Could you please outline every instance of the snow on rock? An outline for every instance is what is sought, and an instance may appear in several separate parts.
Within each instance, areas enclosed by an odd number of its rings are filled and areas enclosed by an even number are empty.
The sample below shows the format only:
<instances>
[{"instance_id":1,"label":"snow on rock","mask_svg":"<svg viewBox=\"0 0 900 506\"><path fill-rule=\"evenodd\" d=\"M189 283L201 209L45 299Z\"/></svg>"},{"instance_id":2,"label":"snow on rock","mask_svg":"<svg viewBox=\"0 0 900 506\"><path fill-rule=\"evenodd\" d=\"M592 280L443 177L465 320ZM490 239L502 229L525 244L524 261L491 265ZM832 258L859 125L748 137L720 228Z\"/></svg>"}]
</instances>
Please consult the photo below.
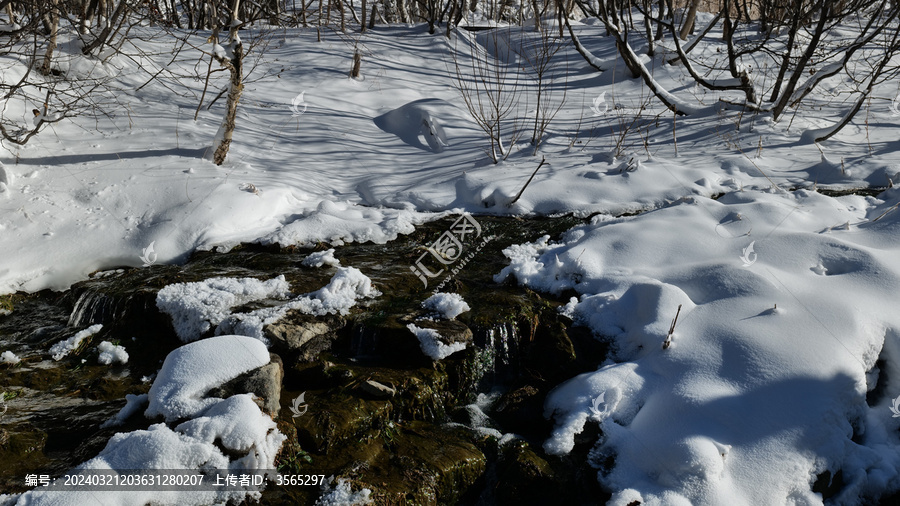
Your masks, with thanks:
<instances>
[{"instance_id":1,"label":"snow on rock","mask_svg":"<svg viewBox=\"0 0 900 506\"><path fill-rule=\"evenodd\" d=\"M217 277L198 282L170 284L159 291L156 301L157 307L172 318L176 333L182 341L189 342L197 340L213 326L218 324L229 315L231 308L254 301L270 298L285 298L289 292L289 284L282 275L264 282L254 278L235 278Z\"/></svg>"},{"instance_id":2,"label":"snow on rock","mask_svg":"<svg viewBox=\"0 0 900 506\"><path fill-rule=\"evenodd\" d=\"M144 430L115 434L97 456L75 467L69 475L85 470L177 470L181 473L202 475L214 470L246 473L274 469L276 456L285 438L271 418L261 412L250 394L238 394L225 399L203 397L211 388L269 362L269 354L261 341L241 336L219 336L184 345L168 355L148 394L126 396L126 404L114 418L104 423L104 427L119 426L149 401L145 416L163 415L167 422L188 418L173 429L165 423L157 423ZM38 487L19 496L17 504L79 505L97 503L141 506L145 504L200 505L251 502L260 500L260 491L250 488L210 488L143 491L139 490L115 491L53 490L61 485L58 481L48 488Z\"/></svg>"},{"instance_id":3,"label":"snow on rock","mask_svg":"<svg viewBox=\"0 0 900 506\"><path fill-rule=\"evenodd\" d=\"M420 343L420 347L425 354L434 360L441 360L458 351L464 350L467 345L465 342L455 342L448 345L442 341L442 336L437 330L417 327L413 324L408 324L407 327L418 339Z\"/></svg>"},{"instance_id":4,"label":"snow on rock","mask_svg":"<svg viewBox=\"0 0 900 506\"><path fill-rule=\"evenodd\" d=\"M228 450L245 453L260 441L264 440L267 433L276 427L275 422L269 417L262 413L257 405L253 400L253 394L237 394L213 405L200 416L178 425L175 430L191 437L211 443L218 441ZM263 455L263 460L268 460L269 455ZM274 460L274 453L270 456ZM254 465L249 468L258 467Z\"/></svg>"},{"instance_id":5,"label":"snow on rock","mask_svg":"<svg viewBox=\"0 0 900 506\"><path fill-rule=\"evenodd\" d=\"M299 297L290 303L291 309L298 309L307 314L321 315L338 313L345 314L355 305L357 300L365 298L373 298L382 294L373 287L370 279L357 269L352 267L341 267L326 286L306 296Z\"/></svg>"},{"instance_id":6,"label":"snow on rock","mask_svg":"<svg viewBox=\"0 0 900 506\"><path fill-rule=\"evenodd\" d=\"M95 334L101 330L103 326L102 324L95 324L79 332L67 339L54 344L49 350L53 359L59 361L73 351L77 349L83 340Z\"/></svg>"},{"instance_id":7,"label":"snow on rock","mask_svg":"<svg viewBox=\"0 0 900 506\"><path fill-rule=\"evenodd\" d=\"M275 322L281 318L291 309L308 314L321 315L338 313L346 315L359 299L379 297L380 292L372 286L370 278L354 267L340 267L326 286L316 291L302 295L283 305L255 310L247 313L233 314L224 319L216 330L217 334L232 334L245 335L266 342L263 333L264 326Z\"/></svg>"},{"instance_id":8,"label":"snow on rock","mask_svg":"<svg viewBox=\"0 0 900 506\"><path fill-rule=\"evenodd\" d=\"M124 347L120 345L115 345L108 341L102 341L97 348L99 352L98 361L99 363L107 365L114 363L119 363L124 364L128 362L129 356Z\"/></svg>"},{"instance_id":9,"label":"snow on rock","mask_svg":"<svg viewBox=\"0 0 900 506\"><path fill-rule=\"evenodd\" d=\"M334 257L335 248L332 248L327 250L319 252L315 252L309 255L301 261L301 266L317 268L327 265L336 267L340 267L340 261Z\"/></svg>"},{"instance_id":10,"label":"snow on rock","mask_svg":"<svg viewBox=\"0 0 900 506\"><path fill-rule=\"evenodd\" d=\"M218 398L209 398L205 396L208 391L242 374L267 364L270 358L266 346L258 340L243 336L228 335L205 339L185 345L171 352L166 358L149 392L149 405L144 415L150 418L161 415L168 422L180 419L193 417L222 400Z\"/></svg>"},{"instance_id":11,"label":"snow on rock","mask_svg":"<svg viewBox=\"0 0 900 506\"><path fill-rule=\"evenodd\" d=\"M20 362L20 358L11 351L7 350L0 354L0 363L16 364Z\"/></svg>"},{"instance_id":12,"label":"snow on rock","mask_svg":"<svg viewBox=\"0 0 900 506\"><path fill-rule=\"evenodd\" d=\"M496 279L514 275L522 285L555 293L570 289L580 293L563 310L612 345L612 361L556 387L546 398L545 413L556 425L543 447L550 454L568 454L587 423L600 423L603 435L590 453L597 466L612 457L614 465L598 477L613 493L611 504L624 505L637 499L643 504L821 504L821 496L811 491L811 483L820 472L842 472L845 486L834 499L836 504L850 504L900 488L898 421L891 418L891 398L900 394L900 382L888 378L887 393L867 403L866 393L874 388L872 369L881 354L893 369L900 367L895 341L900 337L900 315L894 306L900 286L900 235L885 236L885 230L899 230L900 217L889 215L874 223L866 221L884 212L889 204L876 199L857 207L834 205L837 200L804 190L794 192L750 191L730 193L717 200L694 198L633 217L601 219L568 231L557 244L545 237L533 243L506 248L511 263ZM723 237L716 227L737 213L752 219L759 236ZM672 336L676 345L662 349L679 304L683 306ZM758 256L749 264L741 256L753 240ZM847 230L830 230L831 225L849 220L860 225Z\"/></svg>"},{"instance_id":13,"label":"snow on rock","mask_svg":"<svg viewBox=\"0 0 900 506\"><path fill-rule=\"evenodd\" d=\"M437 293L424 301L422 305L424 308L429 309L441 314L445 318L452 319L461 314L470 310L469 306L463 299L461 295L454 293Z\"/></svg>"},{"instance_id":14,"label":"snow on rock","mask_svg":"<svg viewBox=\"0 0 900 506\"><path fill-rule=\"evenodd\" d=\"M353 493L349 480L345 478L339 478L336 486L331 490L329 486L320 498L316 501L315 506L360 506L372 503L372 498L370 500L371 490L365 488Z\"/></svg>"}]
</instances>

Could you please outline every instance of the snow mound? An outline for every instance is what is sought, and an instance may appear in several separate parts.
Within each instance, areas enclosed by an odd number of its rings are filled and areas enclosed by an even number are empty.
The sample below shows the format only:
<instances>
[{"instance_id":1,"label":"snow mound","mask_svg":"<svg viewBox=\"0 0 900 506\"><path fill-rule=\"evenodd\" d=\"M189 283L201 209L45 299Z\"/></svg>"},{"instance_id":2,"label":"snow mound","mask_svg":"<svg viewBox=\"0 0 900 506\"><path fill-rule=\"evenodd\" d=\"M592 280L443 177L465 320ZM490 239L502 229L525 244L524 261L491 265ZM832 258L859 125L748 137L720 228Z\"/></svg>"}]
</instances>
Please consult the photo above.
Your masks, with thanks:
<instances>
[{"instance_id":1,"label":"snow mound","mask_svg":"<svg viewBox=\"0 0 900 506\"><path fill-rule=\"evenodd\" d=\"M470 310L469 306L463 299L461 295L454 293L438 293L425 300L422 305L424 308L429 309L441 314L445 318L452 319L461 314Z\"/></svg>"},{"instance_id":2,"label":"snow mound","mask_svg":"<svg viewBox=\"0 0 900 506\"><path fill-rule=\"evenodd\" d=\"M407 328L419 339L421 351L434 360L441 360L449 356L454 353L465 349L467 345L465 342L456 342L448 345L443 342L441 334L437 330L417 327L413 324L408 324Z\"/></svg>"},{"instance_id":3,"label":"snow mound","mask_svg":"<svg viewBox=\"0 0 900 506\"><path fill-rule=\"evenodd\" d=\"M442 109L455 108L455 106L443 100L437 99L422 99L404 105L374 119L375 124L384 131L395 135L408 145L424 149L426 144L433 153L442 153L449 145L446 134L439 121L435 118L434 113ZM425 144L420 140L424 138Z\"/></svg>"},{"instance_id":4,"label":"snow mound","mask_svg":"<svg viewBox=\"0 0 900 506\"><path fill-rule=\"evenodd\" d=\"M198 282L170 284L159 291L156 301L157 307L172 318L174 328L179 338L186 343L197 340L213 326L217 325L229 315L231 308L254 301L270 298L285 298L289 292L289 285L282 275L264 282L254 278L233 278L217 277Z\"/></svg>"},{"instance_id":5,"label":"snow mound","mask_svg":"<svg viewBox=\"0 0 900 506\"><path fill-rule=\"evenodd\" d=\"M853 504L900 488L897 422L890 413L898 383L887 375L888 394L866 400L877 384L879 357L891 371L900 365L897 342L900 319L894 304L900 281L895 261L900 250L900 240L883 238L885 229L897 230L900 217L890 215L871 223L891 204L854 197L835 199L804 190L794 192L748 191L728 194L717 200L693 198L633 217L596 220L568 231L557 244L546 238L504 250L511 263L496 279L514 276L520 283L555 294L568 289L580 293L562 310L612 345L612 360L593 372L579 375L554 389L545 400L545 413L556 425L543 447L550 454L567 454L588 423L599 423L603 434L589 454L591 463L604 470L597 477L613 494L611 504L766 504L822 504L821 496L812 491L811 480L825 471L843 473L843 486L834 504ZM751 217L759 236L720 234L720 225L735 216ZM675 344L665 347L678 306L682 308L670 340ZM834 228L849 219L858 226Z\"/></svg>"},{"instance_id":6,"label":"snow mound","mask_svg":"<svg viewBox=\"0 0 900 506\"><path fill-rule=\"evenodd\" d=\"M49 350L53 359L57 362L78 348L83 340L95 334L101 330L103 326L102 324L95 324L77 333L64 341L59 342L53 345Z\"/></svg>"},{"instance_id":7,"label":"snow mound","mask_svg":"<svg viewBox=\"0 0 900 506\"><path fill-rule=\"evenodd\" d=\"M309 255L301 261L301 266L318 268L324 265L328 265L336 267L340 267L340 261L334 257L335 248L332 248L327 250L319 252L315 252Z\"/></svg>"},{"instance_id":8,"label":"snow mound","mask_svg":"<svg viewBox=\"0 0 900 506\"><path fill-rule=\"evenodd\" d=\"M108 341L102 341L97 348L100 353L98 357L99 363L107 365L114 363L119 363L124 364L128 362L129 356L124 347L120 345L115 345Z\"/></svg>"},{"instance_id":9,"label":"snow mound","mask_svg":"<svg viewBox=\"0 0 900 506\"><path fill-rule=\"evenodd\" d=\"M185 345L171 352L166 358L149 392L149 405L145 412L146 417L163 416L167 422L196 416L202 411L219 402L220 398L208 398L204 395L211 389L233 379L242 374L267 364L270 359L266 346L258 340L243 336L228 335L209 338Z\"/></svg>"}]
</instances>

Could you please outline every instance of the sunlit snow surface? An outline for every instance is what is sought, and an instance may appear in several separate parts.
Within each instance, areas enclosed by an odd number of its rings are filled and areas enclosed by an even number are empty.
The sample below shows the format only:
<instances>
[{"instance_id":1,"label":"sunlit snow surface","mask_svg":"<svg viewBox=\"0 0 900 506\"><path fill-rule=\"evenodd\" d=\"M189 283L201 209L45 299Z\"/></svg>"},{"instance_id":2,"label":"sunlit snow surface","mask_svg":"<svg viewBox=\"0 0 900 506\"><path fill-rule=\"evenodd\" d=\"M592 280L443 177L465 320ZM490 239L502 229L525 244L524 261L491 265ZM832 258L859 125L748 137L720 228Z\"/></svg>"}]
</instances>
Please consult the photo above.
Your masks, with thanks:
<instances>
[{"instance_id":1,"label":"sunlit snow surface","mask_svg":"<svg viewBox=\"0 0 900 506\"><path fill-rule=\"evenodd\" d=\"M4 157L0 166L0 293L66 288L97 270L183 261L194 249L226 249L242 241L304 246L355 241L387 242L450 210L500 214L604 213L555 244L548 239L507 249L512 266L504 274L541 291L579 293L564 310L614 344L613 360L562 385L547 398L546 413L556 424L544 447L551 453L566 453L586 423L600 423L604 434L591 455L591 463L615 462L598 477L614 493L613 504L822 504L811 485L822 471L841 472L845 486L834 504L858 504L862 498L900 489L899 418L892 417L891 398L900 396L900 322L896 308L900 286L900 193L895 189L875 198L826 196L796 187L885 185L900 181L897 134L900 120L888 106L898 95L895 82L875 86L865 125L857 121L820 147L801 142L801 132L837 121L848 106L842 82L836 78L786 123L708 106L676 124L621 63L598 75L567 47L567 97L539 154L548 159L519 199L511 203L540 162L526 142L498 166L487 162L484 139L452 84L450 52L467 46L418 26L375 29L358 38L366 53L360 80L345 78L351 46L337 35L290 29L269 44L257 80L246 85L231 153L222 167L202 159L221 121L222 101L192 121L203 82L145 82L172 58L172 45L147 38L147 55L133 60L114 57L98 71L118 72L121 105L108 118L62 121ZM270 420L242 397L210 400L196 383L178 383L175 371L155 381L149 412L190 417L188 422L116 435L89 466L234 466L209 438L216 436L247 452L240 465L271 466L282 437ZM180 336L188 342L216 325L225 331L257 336L270 313L240 319L229 313L244 295L208 284L198 292L205 302L192 306L186 292L170 299ZM212 373L203 353L185 362L197 380L266 363L268 356L258 338L218 336L184 346L228 342L213 353L246 346L252 360ZM716 93L687 86L682 68L655 61L653 78L669 89L717 105ZM614 47L601 26L573 24L583 43L601 60L613 61ZM372 295L365 280L346 270L329 290L350 303ZM133 500L197 505L225 501L229 497L157 495ZM301 301L315 315L347 307L325 303L325 288ZM271 280L246 297L287 298L283 283ZM617 133L638 114L657 119L623 137ZM6 112L30 121L31 103L8 102ZM170 65L185 72L202 58L199 50ZM867 405L866 394L881 379L883 395ZM612 219L609 214L656 209L636 217ZM91 66L74 52L73 73ZM8 69L12 79L25 75L25 64ZM190 36L193 47L204 47L205 34ZM128 409L139 410L145 400L128 398ZM351 494L349 486L339 485L332 497ZM679 305L683 306L672 336L668 332ZM58 57L77 46L61 41ZM25 503L41 496L37 490L21 498ZM700 43L693 54L716 51ZM84 504L74 495L58 503Z\"/></svg>"}]
</instances>

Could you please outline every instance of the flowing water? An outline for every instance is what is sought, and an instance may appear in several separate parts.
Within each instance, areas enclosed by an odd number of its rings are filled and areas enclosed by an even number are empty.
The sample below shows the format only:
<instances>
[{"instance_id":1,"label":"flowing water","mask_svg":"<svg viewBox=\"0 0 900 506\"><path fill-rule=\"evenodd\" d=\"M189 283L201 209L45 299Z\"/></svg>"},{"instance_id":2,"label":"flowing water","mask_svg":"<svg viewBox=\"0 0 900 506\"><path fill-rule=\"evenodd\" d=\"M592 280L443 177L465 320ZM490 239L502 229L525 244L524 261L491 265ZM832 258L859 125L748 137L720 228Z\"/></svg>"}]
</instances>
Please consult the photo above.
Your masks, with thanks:
<instances>
[{"instance_id":1,"label":"flowing water","mask_svg":"<svg viewBox=\"0 0 900 506\"><path fill-rule=\"evenodd\" d=\"M471 254L441 291L460 293L472 309L456 318L472 332L473 346L436 364L425 358L405 324L422 312L420 304L443 278L434 278L427 289L410 270L429 245L454 224L455 216L418 227L414 233L384 245L352 244L335 248L341 265L356 267L369 277L384 295L332 321L333 331L314 356L279 351L286 372L280 400L283 407L303 391L314 413L295 419L286 408L276 421L288 438L277 464L286 472L310 472L345 475L371 488L379 502L403 504L490 504L538 497L547 486L578 497L603 495L584 460L552 458L541 453L540 442L550 431L542 412L542 400L553 386L602 362L606 350L600 342L556 313L561 302L510 283L496 284L491 277L507 265L501 249L549 234L554 237L582 221L571 217L527 220L477 216L483 237L495 236L476 253L473 243L464 245ZM125 394L145 393L167 353L180 345L167 316L157 310L154 299L159 289L171 283L197 281L216 276L270 278L284 274L294 293L310 292L327 284L335 268L310 269L299 265L312 249L241 246L225 253L198 252L184 265L159 265L102 272L66 291L0 296L0 308L13 308L11 313L0 317L0 351L11 350L23 360L18 365L0 364L0 387L7 409L0 422L0 492L24 492L24 476L30 473L55 475L97 454L115 432L145 428L152 422L136 415L123 427L104 429L99 426L123 407ZM104 327L61 361L51 359L49 347L96 323ZM318 490L274 487L264 492L265 503L312 503ZM99 365L97 346L103 339L124 346L131 357L126 365ZM396 388L397 395L387 400L359 394L359 383L369 377ZM513 443L501 445L499 441L508 433L518 434ZM268 300L240 309L246 310L268 304Z\"/></svg>"}]
</instances>

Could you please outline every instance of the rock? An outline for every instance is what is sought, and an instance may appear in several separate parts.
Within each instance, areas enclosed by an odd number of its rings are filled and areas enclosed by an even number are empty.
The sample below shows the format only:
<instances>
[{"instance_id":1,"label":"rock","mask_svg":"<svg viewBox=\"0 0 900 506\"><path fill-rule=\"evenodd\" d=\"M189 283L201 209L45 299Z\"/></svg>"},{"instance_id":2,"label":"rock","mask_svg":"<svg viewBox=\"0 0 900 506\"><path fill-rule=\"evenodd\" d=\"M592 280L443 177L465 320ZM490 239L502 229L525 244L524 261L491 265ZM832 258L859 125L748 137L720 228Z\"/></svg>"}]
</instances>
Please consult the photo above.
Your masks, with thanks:
<instances>
[{"instance_id":1,"label":"rock","mask_svg":"<svg viewBox=\"0 0 900 506\"><path fill-rule=\"evenodd\" d=\"M227 398L233 395L245 393L252 393L256 395L256 402L265 413L274 418L278 416L280 409L280 396L284 374L283 364L279 355L270 352L270 363L242 375L211 391L209 395L215 397Z\"/></svg>"},{"instance_id":2,"label":"rock","mask_svg":"<svg viewBox=\"0 0 900 506\"><path fill-rule=\"evenodd\" d=\"M386 398L395 396L397 392L395 388L392 388L373 380L367 380L360 384L361 390L377 398Z\"/></svg>"},{"instance_id":3,"label":"rock","mask_svg":"<svg viewBox=\"0 0 900 506\"><path fill-rule=\"evenodd\" d=\"M264 334L272 343L273 349L290 352L300 351L300 361L311 361L321 352L329 349L335 332L346 325L344 318L335 315L317 316L294 313L289 313L285 318L264 328Z\"/></svg>"}]
</instances>

